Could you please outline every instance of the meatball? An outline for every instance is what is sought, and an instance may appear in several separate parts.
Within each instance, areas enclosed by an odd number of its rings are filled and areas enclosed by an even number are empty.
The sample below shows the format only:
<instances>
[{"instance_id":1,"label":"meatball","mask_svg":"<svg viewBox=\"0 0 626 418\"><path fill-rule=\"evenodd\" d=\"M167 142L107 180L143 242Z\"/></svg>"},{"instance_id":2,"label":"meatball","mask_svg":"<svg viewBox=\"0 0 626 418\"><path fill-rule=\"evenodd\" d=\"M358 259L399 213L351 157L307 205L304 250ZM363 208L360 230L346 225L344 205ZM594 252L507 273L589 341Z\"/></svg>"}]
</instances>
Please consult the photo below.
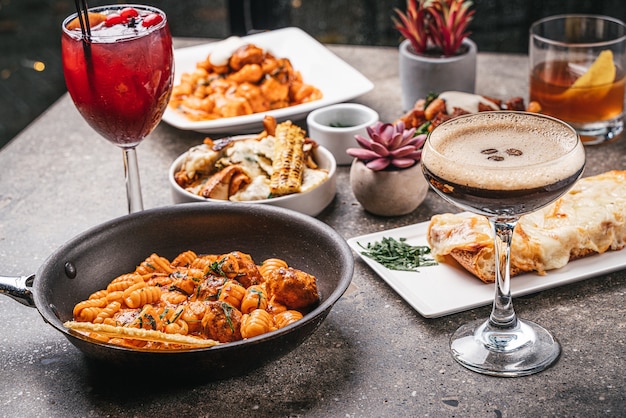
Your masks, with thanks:
<instances>
[{"instance_id":1,"label":"meatball","mask_svg":"<svg viewBox=\"0 0 626 418\"><path fill-rule=\"evenodd\" d=\"M228 303L221 301L206 302L206 309L202 321L202 333L204 337L224 343L237 341L243 339L240 331L242 316L241 312Z\"/></svg>"},{"instance_id":2,"label":"meatball","mask_svg":"<svg viewBox=\"0 0 626 418\"><path fill-rule=\"evenodd\" d=\"M275 301L284 305L289 309L298 309L305 308L319 301L319 296L316 283L316 277L300 270L289 267L287 268L281 267L269 272L266 282L266 287L268 292Z\"/></svg>"},{"instance_id":3,"label":"meatball","mask_svg":"<svg viewBox=\"0 0 626 418\"><path fill-rule=\"evenodd\" d=\"M192 296L192 300L205 301L214 301L218 299L219 293L223 285L227 282L227 278L213 275L209 275L205 280L201 282L196 290L196 293Z\"/></svg>"},{"instance_id":4,"label":"meatball","mask_svg":"<svg viewBox=\"0 0 626 418\"><path fill-rule=\"evenodd\" d=\"M243 287L247 288L253 285L259 284L263 282L263 278L250 255L238 251L234 251L225 255L218 260L218 267L221 273L226 277L230 279L234 279L241 283Z\"/></svg>"}]
</instances>

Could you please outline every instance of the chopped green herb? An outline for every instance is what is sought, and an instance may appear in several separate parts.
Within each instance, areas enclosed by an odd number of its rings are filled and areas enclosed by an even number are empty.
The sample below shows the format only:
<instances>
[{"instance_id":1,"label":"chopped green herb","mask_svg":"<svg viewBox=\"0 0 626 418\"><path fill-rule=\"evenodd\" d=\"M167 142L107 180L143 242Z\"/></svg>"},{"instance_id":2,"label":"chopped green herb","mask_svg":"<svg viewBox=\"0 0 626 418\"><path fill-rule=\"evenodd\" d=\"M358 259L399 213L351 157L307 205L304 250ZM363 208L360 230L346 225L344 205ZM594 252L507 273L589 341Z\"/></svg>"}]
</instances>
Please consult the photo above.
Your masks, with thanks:
<instances>
[{"instance_id":1,"label":"chopped green herb","mask_svg":"<svg viewBox=\"0 0 626 418\"><path fill-rule=\"evenodd\" d=\"M428 130L432 122L430 121L426 121L418 127L417 128L414 135L427 134L430 132ZM424 108L425 110L431 102L437 98L438 98L439 94L434 92L430 92L425 99Z\"/></svg>"},{"instance_id":2,"label":"chopped green herb","mask_svg":"<svg viewBox=\"0 0 626 418\"><path fill-rule=\"evenodd\" d=\"M427 134L429 133L428 130L432 122L430 121L426 121L416 129L415 134L416 135Z\"/></svg>"},{"instance_id":3,"label":"chopped green herb","mask_svg":"<svg viewBox=\"0 0 626 418\"><path fill-rule=\"evenodd\" d=\"M233 308L230 304L223 302L222 303L222 308L225 315L226 320L232 333L234 334L235 332L235 326L234 326L232 318Z\"/></svg>"},{"instance_id":4,"label":"chopped green herb","mask_svg":"<svg viewBox=\"0 0 626 418\"><path fill-rule=\"evenodd\" d=\"M223 263L227 260L226 259L225 257L221 259L214 262L210 265L210 269L216 274L220 276L226 276L224 272L222 271L222 267Z\"/></svg>"},{"instance_id":5,"label":"chopped green herb","mask_svg":"<svg viewBox=\"0 0 626 418\"><path fill-rule=\"evenodd\" d=\"M174 315L169 322L172 323L176 322L182 314L184 312L184 308L183 306L179 306L175 312Z\"/></svg>"},{"instance_id":6,"label":"chopped green herb","mask_svg":"<svg viewBox=\"0 0 626 418\"><path fill-rule=\"evenodd\" d=\"M439 94L434 92L430 92L426 97L425 100L424 109L434 100L438 98Z\"/></svg>"},{"instance_id":7,"label":"chopped green herb","mask_svg":"<svg viewBox=\"0 0 626 418\"><path fill-rule=\"evenodd\" d=\"M433 258L429 256L431 249L427 246L413 246L406 243L406 238L399 238L399 240L389 237L383 237L380 242L368 243L366 247L359 243L357 244L366 251L361 252L361 254L370 258L391 270L406 271L419 271L417 267L423 267L437 265L437 263Z\"/></svg>"},{"instance_id":8,"label":"chopped green herb","mask_svg":"<svg viewBox=\"0 0 626 418\"><path fill-rule=\"evenodd\" d=\"M345 128L355 126L352 124L347 124L340 122L331 122L329 126L335 128Z\"/></svg>"}]
</instances>

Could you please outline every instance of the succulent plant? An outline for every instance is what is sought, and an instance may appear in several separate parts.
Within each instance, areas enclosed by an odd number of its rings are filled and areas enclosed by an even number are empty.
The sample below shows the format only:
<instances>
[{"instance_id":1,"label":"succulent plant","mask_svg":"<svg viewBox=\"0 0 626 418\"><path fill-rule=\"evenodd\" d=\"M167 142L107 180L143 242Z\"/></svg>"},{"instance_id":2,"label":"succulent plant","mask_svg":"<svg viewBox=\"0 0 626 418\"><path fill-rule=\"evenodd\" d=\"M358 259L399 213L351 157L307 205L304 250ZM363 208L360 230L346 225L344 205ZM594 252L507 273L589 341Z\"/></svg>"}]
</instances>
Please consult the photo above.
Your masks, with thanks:
<instances>
[{"instance_id":1,"label":"succulent plant","mask_svg":"<svg viewBox=\"0 0 626 418\"><path fill-rule=\"evenodd\" d=\"M444 56L451 56L458 53L464 39L470 35L468 28L475 12L471 7L473 3L469 0L407 0L407 7L405 13L398 9L394 9L399 18L392 17L395 27L410 43L415 52L421 54L427 54L432 50L436 50Z\"/></svg>"},{"instance_id":2,"label":"succulent plant","mask_svg":"<svg viewBox=\"0 0 626 418\"><path fill-rule=\"evenodd\" d=\"M418 0L407 0L406 14L397 8L394 9L399 19L392 17L395 27L405 38L409 40L415 52L424 54L427 49L429 36L428 31L430 18L429 11L429 6L425 5L431 1Z\"/></svg>"},{"instance_id":3,"label":"succulent plant","mask_svg":"<svg viewBox=\"0 0 626 418\"><path fill-rule=\"evenodd\" d=\"M421 160L421 149L426 140L426 134L415 135L415 128L405 129L405 125L401 120L395 124L379 122L367 128L369 139L359 135L355 135L355 139L362 148L349 148L346 152L350 155L364 162L367 167L373 171L377 171L393 169L405 169L411 167Z\"/></svg>"}]
</instances>

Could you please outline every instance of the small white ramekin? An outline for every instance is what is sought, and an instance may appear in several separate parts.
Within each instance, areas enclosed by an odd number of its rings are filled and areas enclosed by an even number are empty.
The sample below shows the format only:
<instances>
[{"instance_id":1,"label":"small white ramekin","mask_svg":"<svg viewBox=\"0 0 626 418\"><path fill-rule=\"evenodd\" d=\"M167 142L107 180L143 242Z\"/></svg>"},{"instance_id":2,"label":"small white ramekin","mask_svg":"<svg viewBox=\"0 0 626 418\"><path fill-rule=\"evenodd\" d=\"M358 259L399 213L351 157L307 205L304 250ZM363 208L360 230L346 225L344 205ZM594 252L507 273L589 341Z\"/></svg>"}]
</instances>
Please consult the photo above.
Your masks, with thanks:
<instances>
[{"instance_id":1,"label":"small white ramekin","mask_svg":"<svg viewBox=\"0 0 626 418\"><path fill-rule=\"evenodd\" d=\"M364 105L353 103L342 103L317 109L311 112L307 118L307 126L308 136L322 146L329 150L333 155L338 165L350 165L354 157L349 156L345 151L349 148L359 146L353 136L358 134L367 137L367 133L366 128L375 124L379 119L378 113L374 110Z\"/></svg>"}]
</instances>

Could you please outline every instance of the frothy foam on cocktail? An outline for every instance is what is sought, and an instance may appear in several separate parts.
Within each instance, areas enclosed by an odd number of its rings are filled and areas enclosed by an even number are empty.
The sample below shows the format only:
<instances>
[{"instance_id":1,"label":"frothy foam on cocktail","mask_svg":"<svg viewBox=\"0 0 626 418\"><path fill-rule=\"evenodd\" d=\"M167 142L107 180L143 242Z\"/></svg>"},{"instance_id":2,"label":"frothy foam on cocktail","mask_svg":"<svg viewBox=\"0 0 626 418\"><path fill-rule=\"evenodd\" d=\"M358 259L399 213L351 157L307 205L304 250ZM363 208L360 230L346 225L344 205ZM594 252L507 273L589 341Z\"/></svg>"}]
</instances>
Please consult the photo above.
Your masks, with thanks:
<instances>
[{"instance_id":1,"label":"frothy foam on cocktail","mask_svg":"<svg viewBox=\"0 0 626 418\"><path fill-rule=\"evenodd\" d=\"M480 113L465 117L457 118L438 127L433 131L429 139L435 152L424 152L423 162L433 174L453 183L483 189L512 190L530 189L544 186L572 176L580 170L584 163L584 152L572 128L556 120L535 115L518 112L497 112L493 113ZM580 146L578 152L573 150Z\"/></svg>"}]
</instances>

